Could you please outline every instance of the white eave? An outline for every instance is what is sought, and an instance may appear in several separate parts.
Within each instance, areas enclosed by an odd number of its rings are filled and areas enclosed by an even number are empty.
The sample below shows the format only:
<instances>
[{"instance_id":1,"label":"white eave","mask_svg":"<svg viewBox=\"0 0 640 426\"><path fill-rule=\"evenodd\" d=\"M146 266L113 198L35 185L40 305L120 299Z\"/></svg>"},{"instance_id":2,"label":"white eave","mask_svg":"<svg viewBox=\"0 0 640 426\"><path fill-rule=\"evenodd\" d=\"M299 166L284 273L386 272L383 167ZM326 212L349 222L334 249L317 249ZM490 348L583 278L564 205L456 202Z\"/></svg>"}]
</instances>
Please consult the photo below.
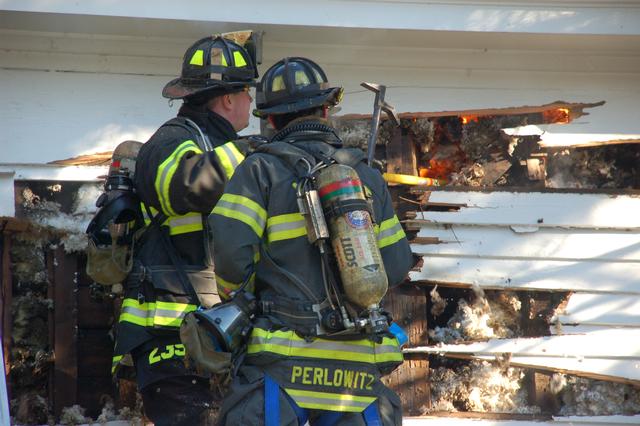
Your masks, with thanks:
<instances>
[{"instance_id":1,"label":"white eave","mask_svg":"<svg viewBox=\"0 0 640 426\"><path fill-rule=\"evenodd\" d=\"M34 181L66 181L97 182L102 180L101 176L108 174L108 166L75 166L48 164L22 164L0 163L0 217L13 217L15 214L15 193L14 191L15 181L23 180Z\"/></svg>"},{"instance_id":2,"label":"white eave","mask_svg":"<svg viewBox=\"0 0 640 426\"><path fill-rule=\"evenodd\" d=\"M89 182L102 180L101 176L107 175L108 170L108 166L67 166L48 164L20 164L0 163L0 175L12 176L14 180L33 180L70 181L85 181Z\"/></svg>"},{"instance_id":3,"label":"white eave","mask_svg":"<svg viewBox=\"0 0 640 426\"><path fill-rule=\"evenodd\" d=\"M28 0L9 0L2 3L2 9L17 12L33 12L47 14L75 15L187 21L198 22L259 25L294 26L330 28L345 28L480 32L617 35L640 35L640 5L635 1L592 0L534 1L514 0L502 2L495 1L445 0L438 1L416 0L327 0L320 3L295 0L274 0L267 3L259 0L248 0L240 2L227 2L199 0L184 2L160 2L152 0L115 0L107 2L96 0L88 0L80 2Z\"/></svg>"}]
</instances>

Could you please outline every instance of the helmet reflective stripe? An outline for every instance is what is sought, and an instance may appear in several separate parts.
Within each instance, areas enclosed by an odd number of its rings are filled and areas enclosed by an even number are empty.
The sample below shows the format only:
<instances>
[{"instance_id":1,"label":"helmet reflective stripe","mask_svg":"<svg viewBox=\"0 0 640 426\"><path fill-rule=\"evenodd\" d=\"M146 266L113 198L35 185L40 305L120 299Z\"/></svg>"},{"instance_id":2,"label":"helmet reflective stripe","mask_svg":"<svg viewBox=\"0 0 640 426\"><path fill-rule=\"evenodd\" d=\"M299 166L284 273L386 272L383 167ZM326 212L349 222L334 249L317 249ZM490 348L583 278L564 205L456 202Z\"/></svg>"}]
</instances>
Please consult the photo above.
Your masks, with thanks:
<instances>
[{"instance_id":1,"label":"helmet reflective stripe","mask_svg":"<svg viewBox=\"0 0 640 426\"><path fill-rule=\"evenodd\" d=\"M305 236L307 235L306 228L306 221L300 213L293 213L275 216L267 218L267 237L268 243Z\"/></svg>"},{"instance_id":2,"label":"helmet reflective stripe","mask_svg":"<svg viewBox=\"0 0 640 426\"><path fill-rule=\"evenodd\" d=\"M313 83L310 80L308 75L303 71L297 70L294 74L294 82L296 86L307 86ZM283 76L280 75L275 77L273 81L271 90L274 92L285 90L287 89Z\"/></svg>"},{"instance_id":3,"label":"helmet reflective stripe","mask_svg":"<svg viewBox=\"0 0 640 426\"><path fill-rule=\"evenodd\" d=\"M261 239L266 225L267 214L264 208L254 201L246 197L234 194L224 193L213 210L212 213L243 222L253 230L257 235Z\"/></svg>"},{"instance_id":4,"label":"helmet reflective stripe","mask_svg":"<svg viewBox=\"0 0 640 426\"><path fill-rule=\"evenodd\" d=\"M235 65L237 67L243 67L247 66L247 63L240 51L234 51L233 54Z\"/></svg>"},{"instance_id":5,"label":"helmet reflective stripe","mask_svg":"<svg viewBox=\"0 0 640 426\"><path fill-rule=\"evenodd\" d=\"M189 63L189 64L199 66L203 66L204 64L204 51L199 49L195 51Z\"/></svg>"},{"instance_id":6,"label":"helmet reflective stripe","mask_svg":"<svg viewBox=\"0 0 640 426\"><path fill-rule=\"evenodd\" d=\"M396 215L392 217L393 218L382 221L380 225L376 225L374 228L376 235L378 248L382 249L383 248L393 244L405 237L405 234Z\"/></svg>"},{"instance_id":7,"label":"helmet reflective stripe","mask_svg":"<svg viewBox=\"0 0 640 426\"><path fill-rule=\"evenodd\" d=\"M320 392L287 388L284 388L288 395L302 408L344 412L362 412L368 406L377 399L376 397L364 396L360 396L340 393Z\"/></svg>"}]
</instances>

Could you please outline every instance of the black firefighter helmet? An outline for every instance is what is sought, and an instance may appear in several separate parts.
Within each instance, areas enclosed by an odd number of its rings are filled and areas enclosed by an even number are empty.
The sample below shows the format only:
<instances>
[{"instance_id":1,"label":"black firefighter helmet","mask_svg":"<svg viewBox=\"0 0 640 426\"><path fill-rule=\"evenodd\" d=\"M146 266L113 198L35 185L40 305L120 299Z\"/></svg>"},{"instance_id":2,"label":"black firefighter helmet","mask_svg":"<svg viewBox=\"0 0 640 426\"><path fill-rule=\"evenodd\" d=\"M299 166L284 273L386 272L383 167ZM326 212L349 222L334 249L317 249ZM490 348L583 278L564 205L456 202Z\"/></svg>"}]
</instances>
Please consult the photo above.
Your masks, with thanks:
<instances>
[{"instance_id":1,"label":"black firefighter helmet","mask_svg":"<svg viewBox=\"0 0 640 426\"><path fill-rule=\"evenodd\" d=\"M339 87L331 87L324 72L320 66L307 58L297 57L289 57L281 60L267 70L257 88L256 99L256 109L252 112L255 116L263 118L268 115L275 115L292 113L322 106L334 106L342 100L343 88Z\"/></svg>"},{"instance_id":2,"label":"black firefighter helmet","mask_svg":"<svg viewBox=\"0 0 640 426\"><path fill-rule=\"evenodd\" d=\"M248 86L255 86L255 80L258 76L257 68L250 54L240 45L221 36L210 36L200 39L188 48L184 55L181 75L165 85L162 92L163 97L171 99L179 99L200 97L204 99L213 95L239 91Z\"/></svg>"}]
</instances>

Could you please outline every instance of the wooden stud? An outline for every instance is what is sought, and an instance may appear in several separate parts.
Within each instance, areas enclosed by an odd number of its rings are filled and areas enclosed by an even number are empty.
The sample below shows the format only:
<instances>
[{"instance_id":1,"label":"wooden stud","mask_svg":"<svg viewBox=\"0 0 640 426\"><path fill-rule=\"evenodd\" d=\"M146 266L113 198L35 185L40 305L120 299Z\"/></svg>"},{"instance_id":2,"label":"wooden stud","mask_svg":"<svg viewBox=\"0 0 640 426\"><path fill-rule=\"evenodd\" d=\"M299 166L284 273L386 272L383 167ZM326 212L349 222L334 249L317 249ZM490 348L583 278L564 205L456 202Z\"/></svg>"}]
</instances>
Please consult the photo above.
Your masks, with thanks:
<instances>
[{"instance_id":1,"label":"wooden stud","mask_svg":"<svg viewBox=\"0 0 640 426\"><path fill-rule=\"evenodd\" d=\"M413 138L404 127L401 128L395 127L393 135L386 147L387 173L391 173L413 175L417 175L417 164L415 144Z\"/></svg>"},{"instance_id":2,"label":"wooden stud","mask_svg":"<svg viewBox=\"0 0 640 426\"><path fill-rule=\"evenodd\" d=\"M11 257L10 251L11 249L11 233L5 230L2 235L2 300L0 304L1 312L0 317L2 321L2 348L4 356L4 372L8 378L10 371L10 350L12 331L12 301L13 297L12 288ZM7 392L11 396L11 383L7 379Z\"/></svg>"},{"instance_id":3,"label":"wooden stud","mask_svg":"<svg viewBox=\"0 0 640 426\"><path fill-rule=\"evenodd\" d=\"M53 280L54 294L54 322L55 332L54 355L54 412L58 417L64 407L71 406L77 402L78 370L77 341L77 287L74 280L77 270L77 258L73 255L66 254L60 245L55 251Z\"/></svg>"},{"instance_id":4,"label":"wooden stud","mask_svg":"<svg viewBox=\"0 0 640 426\"><path fill-rule=\"evenodd\" d=\"M430 408L430 385L428 377L429 365L426 355L410 355L405 357L405 362L382 381L398 393L402 402L404 412L409 415L420 415ZM408 346L418 346L427 344L427 319L426 315L427 301L424 290L409 284L399 286L389 291L384 301L384 306L391 314L397 324L403 328L409 339Z\"/></svg>"},{"instance_id":5,"label":"wooden stud","mask_svg":"<svg viewBox=\"0 0 640 426\"><path fill-rule=\"evenodd\" d=\"M48 250L46 253L46 265L48 286L47 291L47 298L50 300L54 300L55 294L55 262L56 264L55 250ZM48 403L50 411L54 411L55 387L55 377L56 379L55 368L49 368L48 387ZM54 349L55 347L55 312L53 308L48 311L48 326L49 348ZM55 362L55 354L54 356L54 364Z\"/></svg>"},{"instance_id":6,"label":"wooden stud","mask_svg":"<svg viewBox=\"0 0 640 426\"><path fill-rule=\"evenodd\" d=\"M550 386L552 374L547 372L533 371L526 372L530 378L530 385L528 389L529 401L531 405L535 405L540 407L543 413L548 413L553 415L557 415L561 407L561 402L559 396L551 391Z\"/></svg>"}]
</instances>

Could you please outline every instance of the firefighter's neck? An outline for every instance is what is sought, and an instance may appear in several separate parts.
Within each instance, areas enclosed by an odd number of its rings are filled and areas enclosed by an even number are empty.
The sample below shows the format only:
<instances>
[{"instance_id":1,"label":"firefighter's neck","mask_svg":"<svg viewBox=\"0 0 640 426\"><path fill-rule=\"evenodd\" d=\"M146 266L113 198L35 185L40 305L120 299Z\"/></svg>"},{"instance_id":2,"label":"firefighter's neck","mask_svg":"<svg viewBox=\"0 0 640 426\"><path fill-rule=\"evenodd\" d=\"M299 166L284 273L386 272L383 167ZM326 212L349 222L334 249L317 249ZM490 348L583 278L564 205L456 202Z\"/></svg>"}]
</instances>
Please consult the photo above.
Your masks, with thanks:
<instances>
[{"instance_id":1,"label":"firefighter's neck","mask_svg":"<svg viewBox=\"0 0 640 426\"><path fill-rule=\"evenodd\" d=\"M272 127L278 131L285 129L285 128L293 126L302 122L315 121L330 126L330 123L328 119L328 115L326 111L323 111L322 115L312 114L296 118L292 120L285 125L280 128L277 128L273 119L272 116L268 116L268 120Z\"/></svg>"}]
</instances>

